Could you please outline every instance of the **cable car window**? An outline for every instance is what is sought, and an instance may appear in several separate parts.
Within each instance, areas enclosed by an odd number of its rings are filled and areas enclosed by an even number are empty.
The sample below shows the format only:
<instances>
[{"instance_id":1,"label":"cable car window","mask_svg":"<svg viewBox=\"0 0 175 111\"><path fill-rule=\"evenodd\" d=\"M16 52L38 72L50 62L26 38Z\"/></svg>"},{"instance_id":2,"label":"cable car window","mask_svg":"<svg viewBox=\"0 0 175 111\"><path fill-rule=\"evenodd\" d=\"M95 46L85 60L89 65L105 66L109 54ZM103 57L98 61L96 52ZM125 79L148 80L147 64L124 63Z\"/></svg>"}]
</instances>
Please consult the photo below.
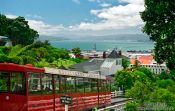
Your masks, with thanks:
<instances>
[{"instance_id":1,"label":"cable car window","mask_svg":"<svg viewBox=\"0 0 175 111\"><path fill-rule=\"evenodd\" d=\"M64 76L59 76L61 77L60 80L60 92L62 93L66 92L66 80Z\"/></svg>"},{"instance_id":2,"label":"cable car window","mask_svg":"<svg viewBox=\"0 0 175 111\"><path fill-rule=\"evenodd\" d=\"M55 92L58 93L60 92L60 78L61 80L60 76L56 75L55 74L54 80L55 78Z\"/></svg>"},{"instance_id":3,"label":"cable car window","mask_svg":"<svg viewBox=\"0 0 175 111\"><path fill-rule=\"evenodd\" d=\"M102 86L100 87L102 87L101 90L101 91L105 91L103 92L107 91L106 85L106 81L104 80L101 81Z\"/></svg>"},{"instance_id":4,"label":"cable car window","mask_svg":"<svg viewBox=\"0 0 175 111\"><path fill-rule=\"evenodd\" d=\"M8 72L0 72L0 92L7 92L8 90L8 84L9 76Z\"/></svg>"},{"instance_id":5,"label":"cable car window","mask_svg":"<svg viewBox=\"0 0 175 111\"><path fill-rule=\"evenodd\" d=\"M111 82L109 81L107 81L106 87L107 91L111 91Z\"/></svg>"},{"instance_id":6,"label":"cable car window","mask_svg":"<svg viewBox=\"0 0 175 111\"><path fill-rule=\"evenodd\" d=\"M10 78L10 91L16 93L23 93L24 95L25 91L25 81L24 74L20 72L12 72Z\"/></svg>"},{"instance_id":7,"label":"cable car window","mask_svg":"<svg viewBox=\"0 0 175 111\"><path fill-rule=\"evenodd\" d=\"M41 74L31 73L29 73L29 81L28 79L29 83L29 94L41 94L42 90L41 89Z\"/></svg>"},{"instance_id":8,"label":"cable car window","mask_svg":"<svg viewBox=\"0 0 175 111\"><path fill-rule=\"evenodd\" d=\"M66 88L67 92L75 92L75 78L73 77L67 77L66 80Z\"/></svg>"},{"instance_id":9,"label":"cable car window","mask_svg":"<svg viewBox=\"0 0 175 111\"><path fill-rule=\"evenodd\" d=\"M92 79L86 78L84 80L85 88L85 92L91 92L91 81L90 80Z\"/></svg>"},{"instance_id":10,"label":"cable car window","mask_svg":"<svg viewBox=\"0 0 175 111\"><path fill-rule=\"evenodd\" d=\"M98 80L98 84L99 92L102 92L103 88L102 90L103 87L102 80Z\"/></svg>"},{"instance_id":11,"label":"cable car window","mask_svg":"<svg viewBox=\"0 0 175 111\"><path fill-rule=\"evenodd\" d=\"M42 86L43 94L52 94L53 92L53 88L52 79L52 75L47 74L43 74L45 75L42 75Z\"/></svg>"},{"instance_id":12,"label":"cable car window","mask_svg":"<svg viewBox=\"0 0 175 111\"><path fill-rule=\"evenodd\" d=\"M76 78L76 88L77 92L84 92L84 78Z\"/></svg>"},{"instance_id":13,"label":"cable car window","mask_svg":"<svg viewBox=\"0 0 175 111\"><path fill-rule=\"evenodd\" d=\"M91 79L91 92L97 92L97 80L95 79Z\"/></svg>"}]
</instances>

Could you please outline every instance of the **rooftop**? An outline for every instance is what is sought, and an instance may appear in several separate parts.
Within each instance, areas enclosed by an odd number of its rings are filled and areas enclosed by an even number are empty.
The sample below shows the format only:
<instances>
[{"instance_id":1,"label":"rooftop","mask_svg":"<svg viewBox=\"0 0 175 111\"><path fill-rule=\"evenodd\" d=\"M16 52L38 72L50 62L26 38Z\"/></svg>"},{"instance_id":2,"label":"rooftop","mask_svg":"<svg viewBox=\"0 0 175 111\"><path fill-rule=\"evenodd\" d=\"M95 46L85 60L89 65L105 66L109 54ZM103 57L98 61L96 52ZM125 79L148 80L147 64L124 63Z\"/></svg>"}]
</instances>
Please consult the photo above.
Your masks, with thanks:
<instances>
[{"instance_id":1,"label":"rooftop","mask_svg":"<svg viewBox=\"0 0 175 111\"><path fill-rule=\"evenodd\" d=\"M87 61L82 62L77 64L75 64L71 66L70 65L70 70L78 71L82 72L86 72L100 70L100 67L101 65L104 61L104 59L100 59L96 58L95 59L91 59Z\"/></svg>"},{"instance_id":2,"label":"rooftop","mask_svg":"<svg viewBox=\"0 0 175 111\"><path fill-rule=\"evenodd\" d=\"M152 55L139 55L141 56L137 56L136 58L131 58L130 61L131 64L135 64L135 60L137 59L138 60L140 64L152 64L152 63L154 60Z\"/></svg>"},{"instance_id":3,"label":"rooftop","mask_svg":"<svg viewBox=\"0 0 175 111\"><path fill-rule=\"evenodd\" d=\"M121 53L119 50L117 53L117 50L113 50L109 55L108 58L122 58Z\"/></svg>"}]
</instances>

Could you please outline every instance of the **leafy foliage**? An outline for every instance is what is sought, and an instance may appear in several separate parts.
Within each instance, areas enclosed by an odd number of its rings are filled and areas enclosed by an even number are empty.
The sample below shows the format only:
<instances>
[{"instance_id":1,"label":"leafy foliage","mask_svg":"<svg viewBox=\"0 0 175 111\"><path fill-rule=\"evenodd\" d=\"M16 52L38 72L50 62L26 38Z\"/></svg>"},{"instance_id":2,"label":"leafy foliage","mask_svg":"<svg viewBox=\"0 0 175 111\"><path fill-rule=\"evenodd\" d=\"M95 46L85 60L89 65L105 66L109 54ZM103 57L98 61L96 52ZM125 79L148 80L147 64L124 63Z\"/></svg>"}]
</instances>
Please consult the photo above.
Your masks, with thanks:
<instances>
[{"instance_id":1,"label":"leafy foliage","mask_svg":"<svg viewBox=\"0 0 175 111\"><path fill-rule=\"evenodd\" d=\"M115 78L117 86L122 87L123 87L124 90L129 89L133 86L133 82L134 80L132 78L131 72L126 70L122 70L124 71L120 71L116 73Z\"/></svg>"},{"instance_id":2,"label":"leafy foliage","mask_svg":"<svg viewBox=\"0 0 175 111\"><path fill-rule=\"evenodd\" d=\"M73 47L72 52L77 58L81 57L81 49L77 47L78 48L74 48Z\"/></svg>"},{"instance_id":3,"label":"leafy foliage","mask_svg":"<svg viewBox=\"0 0 175 111\"><path fill-rule=\"evenodd\" d=\"M4 47L6 46L0 47L0 62L8 62L20 64L33 64L34 66L41 67L46 67L50 66L59 67L62 65L67 68L71 65L77 63L75 62L79 60L77 60L71 59L69 56L68 51L64 49L60 49L52 47L47 41L43 42L39 41L37 41L34 43L26 46L18 45L10 47Z\"/></svg>"},{"instance_id":4,"label":"leafy foliage","mask_svg":"<svg viewBox=\"0 0 175 111\"><path fill-rule=\"evenodd\" d=\"M167 73L164 75L170 75L165 77L167 78L162 78L162 76L151 73L148 69L140 67L137 67L139 68L125 70L121 71L116 74L115 79L117 81L118 85L124 85L125 95L126 97L131 98L133 102L126 104L126 106L125 110L128 111L132 111L133 107L135 110L136 111L140 109L153 108L152 110L161 110L164 108L170 108L175 109L175 91L174 86L175 88L175 83L171 76L172 74L167 74ZM160 104L165 107L160 107L155 104ZM128 80L131 81L133 82L131 83L129 83ZM173 72L168 72L171 73L175 73Z\"/></svg>"},{"instance_id":5,"label":"leafy foliage","mask_svg":"<svg viewBox=\"0 0 175 111\"><path fill-rule=\"evenodd\" d=\"M143 32L147 33L150 37L151 40L154 41L155 45L155 58L158 63L161 63L166 62L170 70L175 69L175 44L175 11L174 9L175 5L174 0L145 0L145 10L141 13L141 17L144 22L145 22L145 26L143 28Z\"/></svg>"},{"instance_id":6,"label":"leafy foliage","mask_svg":"<svg viewBox=\"0 0 175 111\"><path fill-rule=\"evenodd\" d=\"M175 109L175 91L174 86L175 88L175 82L173 77L171 76L174 75L175 75L175 73L173 70L169 72L163 72L163 76L162 74L158 75L153 73L148 69L141 67L134 68L128 69L121 70L123 71L118 71L115 76L116 87L120 87L123 86L123 89L125 93L125 97L132 98L132 101L127 103L125 107L125 111L134 111L145 110L148 108L153 108L150 110L163 110L169 108L172 110ZM159 103L161 106L161 107L158 105Z\"/></svg>"},{"instance_id":7,"label":"leafy foliage","mask_svg":"<svg viewBox=\"0 0 175 111\"><path fill-rule=\"evenodd\" d=\"M122 65L124 69L128 68L130 63L131 62L127 59L123 58L122 61Z\"/></svg>"},{"instance_id":8,"label":"leafy foliage","mask_svg":"<svg viewBox=\"0 0 175 111\"><path fill-rule=\"evenodd\" d=\"M165 79L167 80L157 80L157 83L158 87L162 88L166 88L171 87L174 85L175 85L174 81L170 79Z\"/></svg>"},{"instance_id":9,"label":"leafy foliage","mask_svg":"<svg viewBox=\"0 0 175 111\"><path fill-rule=\"evenodd\" d=\"M137 70L144 73L147 77L153 80L155 79L155 74L154 74L148 69L144 67L138 67Z\"/></svg>"},{"instance_id":10,"label":"leafy foliage","mask_svg":"<svg viewBox=\"0 0 175 111\"><path fill-rule=\"evenodd\" d=\"M128 97L132 97L132 98L135 102L141 104L139 105L143 106L144 102L148 100L148 96L147 96L151 91L151 84L148 82L144 83L139 81L137 81L133 84L135 85L130 89L126 91L126 96Z\"/></svg>"},{"instance_id":11,"label":"leafy foliage","mask_svg":"<svg viewBox=\"0 0 175 111\"><path fill-rule=\"evenodd\" d=\"M2 36L6 36L11 40L13 45L21 44L24 45L28 45L33 43L39 36L38 32L30 28L27 21L26 21L24 17L20 17L20 16L14 19L6 18L6 16L1 14L0 15L0 35ZM3 43L2 44L3 46Z\"/></svg>"},{"instance_id":12,"label":"leafy foliage","mask_svg":"<svg viewBox=\"0 0 175 111\"><path fill-rule=\"evenodd\" d=\"M150 75L155 75L147 69L145 68L136 68L134 69L128 69L120 71L118 71L115 75L115 79L116 83L119 87L123 87L124 90L130 89L134 84L137 80L138 81L145 83L148 81L150 81L154 79L156 77L154 77Z\"/></svg>"},{"instance_id":13,"label":"leafy foliage","mask_svg":"<svg viewBox=\"0 0 175 111\"><path fill-rule=\"evenodd\" d=\"M170 107L174 107L175 109L175 94L170 91L167 89L161 88L157 88L155 91L150 94L150 101L153 102L161 102L165 104Z\"/></svg>"},{"instance_id":14,"label":"leafy foliage","mask_svg":"<svg viewBox=\"0 0 175 111\"><path fill-rule=\"evenodd\" d=\"M138 107L137 109L138 106L136 102L128 102L125 107L125 111L138 111Z\"/></svg>"}]
</instances>

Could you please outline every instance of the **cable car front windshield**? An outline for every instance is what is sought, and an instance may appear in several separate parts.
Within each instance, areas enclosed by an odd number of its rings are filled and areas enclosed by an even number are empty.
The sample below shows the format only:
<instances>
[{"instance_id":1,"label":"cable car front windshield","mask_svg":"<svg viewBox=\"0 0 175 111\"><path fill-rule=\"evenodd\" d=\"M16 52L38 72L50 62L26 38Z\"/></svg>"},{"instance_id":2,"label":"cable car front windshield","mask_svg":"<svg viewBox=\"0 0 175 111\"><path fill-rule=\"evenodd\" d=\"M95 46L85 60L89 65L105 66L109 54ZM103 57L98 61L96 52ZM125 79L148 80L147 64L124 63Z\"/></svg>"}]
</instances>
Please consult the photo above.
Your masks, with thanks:
<instances>
[{"instance_id":1,"label":"cable car front windshield","mask_svg":"<svg viewBox=\"0 0 175 111\"><path fill-rule=\"evenodd\" d=\"M9 77L9 73L7 72L0 72L0 92L8 92L8 85Z\"/></svg>"},{"instance_id":2,"label":"cable car front windshield","mask_svg":"<svg viewBox=\"0 0 175 111\"><path fill-rule=\"evenodd\" d=\"M25 84L25 80L24 73L20 72L6 72L0 71L0 92L5 92L19 94L25 94L25 88L26 90Z\"/></svg>"}]
</instances>

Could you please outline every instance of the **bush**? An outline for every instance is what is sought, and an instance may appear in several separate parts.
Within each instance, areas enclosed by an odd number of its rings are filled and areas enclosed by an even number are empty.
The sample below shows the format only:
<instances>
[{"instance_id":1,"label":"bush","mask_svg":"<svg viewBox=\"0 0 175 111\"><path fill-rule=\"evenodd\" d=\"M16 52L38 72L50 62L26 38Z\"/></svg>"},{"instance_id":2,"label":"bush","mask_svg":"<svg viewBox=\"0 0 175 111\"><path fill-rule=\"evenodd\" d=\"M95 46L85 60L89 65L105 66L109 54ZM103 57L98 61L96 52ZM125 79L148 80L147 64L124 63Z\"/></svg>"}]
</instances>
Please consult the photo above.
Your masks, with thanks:
<instances>
[{"instance_id":1,"label":"bush","mask_svg":"<svg viewBox=\"0 0 175 111\"><path fill-rule=\"evenodd\" d=\"M123 110L128 111L138 111L138 104L135 102L129 102L125 105L125 109Z\"/></svg>"}]
</instances>

